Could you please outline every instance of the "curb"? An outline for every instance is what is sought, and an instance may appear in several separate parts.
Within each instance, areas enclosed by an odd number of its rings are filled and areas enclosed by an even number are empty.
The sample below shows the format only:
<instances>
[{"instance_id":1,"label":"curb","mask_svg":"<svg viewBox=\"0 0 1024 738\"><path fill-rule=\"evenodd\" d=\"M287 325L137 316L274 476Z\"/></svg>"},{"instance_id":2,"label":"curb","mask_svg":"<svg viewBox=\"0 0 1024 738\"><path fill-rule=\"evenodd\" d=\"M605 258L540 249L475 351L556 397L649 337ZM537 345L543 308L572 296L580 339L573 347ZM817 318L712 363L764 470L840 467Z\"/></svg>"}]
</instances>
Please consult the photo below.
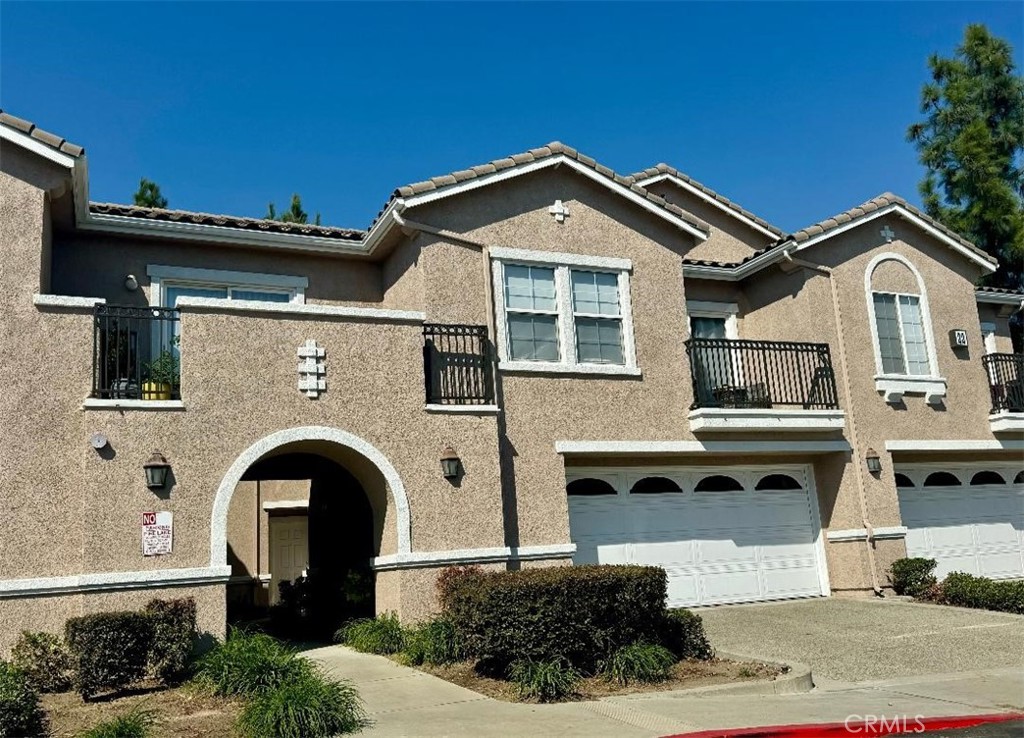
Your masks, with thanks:
<instances>
[{"instance_id":1,"label":"curb","mask_svg":"<svg viewBox=\"0 0 1024 738\"><path fill-rule=\"evenodd\" d=\"M892 723L860 721L845 723L799 724L768 726L749 728L713 730L675 734L665 738L843 738L855 734L866 736L882 736L927 733L946 730L958 730L993 723L999 723L1022 720L1024 713L997 713L985 715L940 717L932 718L894 719Z\"/></svg>"}]
</instances>

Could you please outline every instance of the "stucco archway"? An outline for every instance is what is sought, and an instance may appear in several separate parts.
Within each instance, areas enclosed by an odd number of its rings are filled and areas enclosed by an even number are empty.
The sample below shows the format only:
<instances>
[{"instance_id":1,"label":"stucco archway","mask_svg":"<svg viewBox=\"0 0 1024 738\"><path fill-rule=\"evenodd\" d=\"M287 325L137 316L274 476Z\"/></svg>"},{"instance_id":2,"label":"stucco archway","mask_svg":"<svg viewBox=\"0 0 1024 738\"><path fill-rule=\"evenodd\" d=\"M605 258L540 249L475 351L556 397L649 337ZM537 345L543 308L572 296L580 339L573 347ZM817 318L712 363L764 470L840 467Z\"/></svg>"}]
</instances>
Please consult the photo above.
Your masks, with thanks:
<instances>
[{"instance_id":1,"label":"stucco archway","mask_svg":"<svg viewBox=\"0 0 1024 738\"><path fill-rule=\"evenodd\" d=\"M222 480L215 497L211 519L210 567L227 567L227 528L230 503L236 487L249 467L271 452L280 447L306 441L326 441L355 451L376 466L384 478L395 506L397 530L397 553L402 554L411 552L410 515L408 501L402 482L396 470L383 453L364 439L342 430L323 426L308 426L287 429L270 434L250 446L235 460Z\"/></svg>"}]
</instances>

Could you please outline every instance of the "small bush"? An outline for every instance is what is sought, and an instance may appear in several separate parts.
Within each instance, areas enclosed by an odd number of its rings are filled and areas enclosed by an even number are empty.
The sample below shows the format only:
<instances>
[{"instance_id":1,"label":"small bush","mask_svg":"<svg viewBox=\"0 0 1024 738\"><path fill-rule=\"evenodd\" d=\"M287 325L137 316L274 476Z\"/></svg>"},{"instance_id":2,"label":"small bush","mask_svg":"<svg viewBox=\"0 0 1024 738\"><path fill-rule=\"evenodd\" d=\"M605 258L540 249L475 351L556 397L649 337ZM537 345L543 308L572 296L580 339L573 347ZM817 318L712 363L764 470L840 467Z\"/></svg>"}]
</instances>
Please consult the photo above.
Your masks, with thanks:
<instances>
[{"instance_id":1,"label":"small bush","mask_svg":"<svg viewBox=\"0 0 1024 738\"><path fill-rule=\"evenodd\" d=\"M670 676L672 667L677 661L676 655L663 646L638 643L618 649L604 664L603 673L608 680L615 681L624 686L634 682L651 683L665 680Z\"/></svg>"},{"instance_id":2,"label":"small bush","mask_svg":"<svg viewBox=\"0 0 1024 738\"><path fill-rule=\"evenodd\" d=\"M515 686L520 699L547 702L558 701L575 693L581 680L580 673L565 660L542 661L520 660L514 662L509 669L508 676Z\"/></svg>"},{"instance_id":3,"label":"small bush","mask_svg":"<svg viewBox=\"0 0 1024 738\"><path fill-rule=\"evenodd\" d=\"M553 662L564 659L577 668L590 673L617 648L641 641L658 643L664 620L666 591L666 574L662 568L633 566L565 566L506 572L443 572L439 587L446 615L450 618L471 655L505 668L514 661Z\"/></svg>"},{"instance_id":4,"label":"small bush","mask_svg":"<svg viewBox=\"0 0 1024 738\"><path fill-rule=\"evenodd\" d=\"M1024 581L997 581L960 572L953 572L946 577L941 586L941 601L947 604L965 607L1024 614Z\"/></svg>"},{"instance_id":5,"label":"small bush","mask_svg":"<svg viewBox=\"0 0 1024 738\"><path fill-rule=\"evenodd\" d=\"M350 683L329 680L315 670L308 670L298 677L286 681L273 690L261 693L248 702L240 716L238 724L239 732L247 738L323 738L356 731L366 724L366 716L357 692Z\"/></svg>"},{"instance_id":6,"label":"small bush","mask_svg":"<svg viewBox=\"0 0 1024 738\"><path fill-rule=\"evenodd\" d=\"M49 728L46 715L41 706L38 692L33 688L25 673L8 662L0 660L0 738L21 738L25 736L49 736Z\"/></svg>"},{"instance_id":7,"label":"small bush","mask_svg":"<svg viewBox=\"0 0 1024 738\"><path fill-rule=\"evenodd\" d=\"M448 609L455 594L467 585L467 581L481 577L486 571L478 565L466 565L464 566L453 566L444 568L438 576L435 585L437 590L438 600L441 605L442 609Z\"/></svg>"},{"instance_id":8,"label":"small bush","mask_svg":"<svg viewBox=\"0 0 1024 738\"><path fill-rule=\"evenodd\" d=\"M59 636L50 633L23 631L11 651L11 662L23 672L33 688L41 692L63 692L71 689L73 677L73 666L71 654L65 646Z\"/></svg>"},{"instance_id":9,"label":"small bush","mask_svg":"<svg viewBox=\"0 0 1024 738\"><path fill-rule=\"evenodd\" d=\"M465 658L465 650L451 621L442 616L421 624L406 632L405 645L402 653L404 661L411 665L425 664L439 666L450 664Z\"/></svg>"},{"instance_id":10,"label":"small bush","mask_svg":"<svg viewBox=\"0 0 1024 738\"><path fill-rule=\"evenodd\" d=\"M249 634L239 631L232 631L226 641L217 645L199 660L195 680L196 684L217 696L254 696L275 690L285 682L304 677L312 668L309 662L298 657L294 651L275 639L265 634Z\"/></svg>"},{"instance_id":11,"label":"small bush","mask_svg":"<svg viewBox=\"0 0 1024 738\"><path fill-rule=\"evenodd\" d=\"M705 632L702 620L700 616L686 609L678 608L668 610L662 623L660 633L660 643L680 660L685 659L709 660L714 657L714 652Z\"/></svg>"},{"instance_id":12,"label":"small bush","mask_svg":"<svg viewBox=\"0 0 1024 738\"><path fill-rule=\"evenodd\" d=\"M138 706L128 712L103 722L80 734L79 738L149 738L152 734L152 729L156 722L155 714L151 711Z\"/></svg>"},{"instance_id":13,"label":"small bush","mask_svg":"<svg viewBox=\"0 0 1024 738\"><path fill-rule=\"evenodd\" d=\"M166 684L176 684L187 678L194 642L197 636L196 613L196 605L193 597L184 599L164 600L155 599L148 603L144 611L151 623L152 631L152 638L149 662L155 676Z\"/></svg>"},{"instance_id":14,"label":"small bush","mask_svg":"<svg viewBox=\"0 0 1024 738\"><path fill-rule=\"evenodd\" d=\"M933 573L937 563L934 559L920 558L902 558L893 562L890 569L890 580L896 594L917 597L924 595L930 588L936 584L936 578Z\"/></svg>"},{"instance_id":15,"label":"small bush","mask_svg":"<svg viewBox=\"0 0 1024 738\"><path fill-rule=\"evenodd\" d=\"M354 621L339 629L335 635L335 640L361 652L385 655L396 654L403 650L406 634L396 614L392 612L380 616L374 619L362 619Z\"/></svg>"},{"instance_id":16,"label":"small bush","mask_svg":"<svg viewBox=\"0 0 1024 738\"><path fill-rule=\"evenodd\" d=\"M104 689L120 690L145 677L152 631L149 619L142 614L133 612L106 612L68 619L66 626L65 640L72 654L75 668L75 687L85 700Z\"/></svg>"}]
</instances>

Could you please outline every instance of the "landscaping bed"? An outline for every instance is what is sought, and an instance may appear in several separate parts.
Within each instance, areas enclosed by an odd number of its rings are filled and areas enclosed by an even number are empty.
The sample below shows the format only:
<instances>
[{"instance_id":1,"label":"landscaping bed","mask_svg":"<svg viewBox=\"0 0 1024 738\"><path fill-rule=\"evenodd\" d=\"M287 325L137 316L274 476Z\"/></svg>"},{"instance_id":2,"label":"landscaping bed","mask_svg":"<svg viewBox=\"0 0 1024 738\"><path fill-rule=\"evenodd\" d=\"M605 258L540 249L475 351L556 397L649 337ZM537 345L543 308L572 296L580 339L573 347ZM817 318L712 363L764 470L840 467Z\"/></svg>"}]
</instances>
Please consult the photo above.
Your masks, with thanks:
<instances>
[{"instance_id":1,"label":"landscaping bed","mask_svg":"<svg viewBox=\"0 0 1024 738\"><path fill-rule=\"evenodd\" d=\"M750 681L773 680L787 671L785 666L756 662L742 662L714 659L709 661L691 660L679 662L671 667L670 674L665 680L654 682L634 682L624 685L601 676L584 677L580 682L575 694L567 699L591 700L609 696L648 692L687 689ZM495 699L512 702L520 700L516 686L507 680L489 677L478 672L474 661L469 660L445 666L420 665L419 669L437 677Z\"/></svg>"}]
</instances>

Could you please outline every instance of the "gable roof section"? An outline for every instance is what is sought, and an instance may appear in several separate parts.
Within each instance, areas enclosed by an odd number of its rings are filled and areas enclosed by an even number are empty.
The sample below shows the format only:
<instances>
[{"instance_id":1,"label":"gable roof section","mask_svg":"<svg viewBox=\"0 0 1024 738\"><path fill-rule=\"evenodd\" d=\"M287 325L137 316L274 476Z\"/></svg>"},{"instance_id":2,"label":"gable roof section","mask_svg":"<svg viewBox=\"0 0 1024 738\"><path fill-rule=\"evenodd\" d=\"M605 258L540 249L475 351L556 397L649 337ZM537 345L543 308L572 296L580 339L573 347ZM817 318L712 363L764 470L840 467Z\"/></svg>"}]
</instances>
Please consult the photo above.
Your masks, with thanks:
<instances>
[{"instance_id":1,"label":"gable roof section","mask_svg":"<svg viewBox=\"0 0 1024 738\"><path fill-rule=\"evenodd\" d=\"M667 179L698 196L749 226L771 237L780 238L786 236L782 230L689 176L666 163L659 163L652 167L633 174L630 178L642 186Z\"/></svg>"},{"instance_id":2,"label":"gable roof section","mask_svg":"<svg viewBox=\"0 0 1024 738\"><path fill-rule=\"evenodd\" d=\"M703 240L710 235L710 226L702 220L663 198L648 191L632 178L620 175L571 147L556 141L541 147L472 167L397 188L388 204L400 199L406 207L412 207L444 197L502 181L545 168L565 164L576 171L668 220ZM386 205L377 219L388 209Z\"/></svg>"}]
</instances>

